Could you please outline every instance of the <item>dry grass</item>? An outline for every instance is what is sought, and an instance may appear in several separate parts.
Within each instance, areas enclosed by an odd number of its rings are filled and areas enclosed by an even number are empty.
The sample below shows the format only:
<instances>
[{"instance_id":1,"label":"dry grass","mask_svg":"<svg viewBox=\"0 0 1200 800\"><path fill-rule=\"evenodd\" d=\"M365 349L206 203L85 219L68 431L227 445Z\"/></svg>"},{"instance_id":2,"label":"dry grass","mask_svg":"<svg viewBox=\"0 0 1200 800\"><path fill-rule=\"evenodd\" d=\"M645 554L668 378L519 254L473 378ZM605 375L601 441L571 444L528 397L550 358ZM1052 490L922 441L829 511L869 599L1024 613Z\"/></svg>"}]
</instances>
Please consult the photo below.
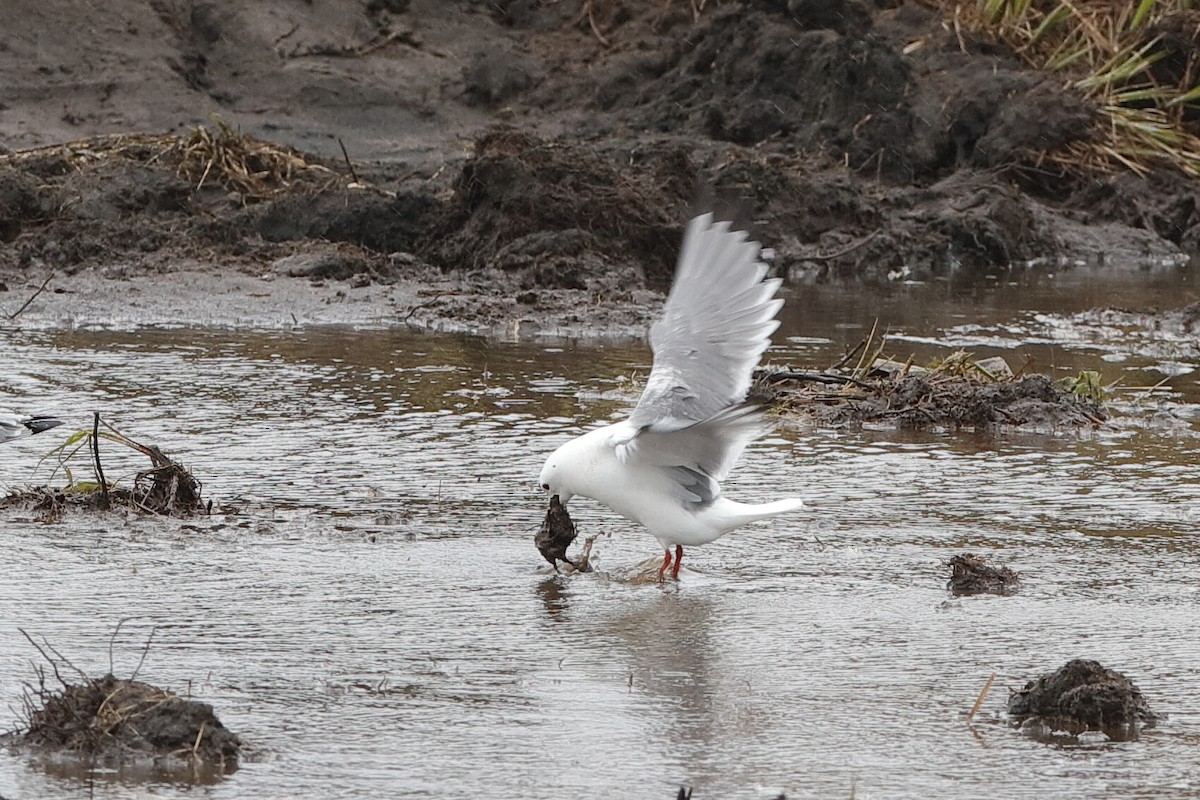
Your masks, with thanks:
<instances>
[{"instance_id":1,"label":"dry grass","mask_svg":"<svg viewBox=\"0 0 1200 800\"><path fill-rule=\"evenodd\" d=\"M255 139L247 134L237 132L220 120L213 128L199 126L189 136L180 139L164 152L164 157L175 159L179 174L193 183L197 191L211 180L245 198L263 200L292 188L296 182L315 183L318 190L329 188L343 179L325 166L310 163L295 151Z\"/></svg>"},{"instance_id":2,"label":"dry grass","mask_svg":"<svg viewBox=\"0 0 1200 800\"><path fill-rule=\"evenodd\" d=\"M186 135L133 133L97 136L66 143L23 150L0 157L0 164L18 164L32 159L59 155L79 169L114 159L124 159L148 164L159 163L170 166L197 191L207 186L218 186L239 196L244 203L267 200L281 193L302 188L314 192L322 191L335 185L349 183L347 179L325 166L309 162L297 151L257 139L235 130L217 118L211 126L199 126Z\"/></svg>"},{"instance_id":3,"label":"dry grass","mask_svg":"<svg viewBox=\"0 0 1200 800\"><path fill-rule=\"evenodd\" d=\"M1200 11L1193 0L925 0L940 10L957 30L965 30L1006 43L1032 67L1063 73L1073 87L1095 101L1102 114L1094 140L1077 142L1062 152L1045 154L1047 159L1068 166L1109 170L1124 167L1143 175L1157 164L1168 164L1189 174L1200 176L1200 139L1197 119L1200 115Z\"/></svg>"}]
</instances>

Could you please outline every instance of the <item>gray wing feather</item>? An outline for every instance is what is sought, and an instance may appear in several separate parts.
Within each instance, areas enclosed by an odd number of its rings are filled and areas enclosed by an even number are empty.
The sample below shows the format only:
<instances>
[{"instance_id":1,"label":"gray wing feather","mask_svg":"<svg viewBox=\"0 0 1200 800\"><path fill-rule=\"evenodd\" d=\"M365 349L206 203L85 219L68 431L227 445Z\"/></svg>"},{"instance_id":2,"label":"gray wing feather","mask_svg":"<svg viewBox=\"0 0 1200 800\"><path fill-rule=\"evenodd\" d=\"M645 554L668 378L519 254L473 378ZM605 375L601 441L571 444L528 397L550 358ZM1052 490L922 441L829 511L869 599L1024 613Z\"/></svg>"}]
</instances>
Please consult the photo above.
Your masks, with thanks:
<instances>
[{"instance_id":1,"label":"gray wing feather","mask_svg":"<svg viewBox=\"0 0 1200 800\"><path fill-rule=\"evenodd\" d=\"M684 428L668 429L644 428L626 442L618 445L618 457L623 461L631 460L637 463L662 468L677 488L676 494L682 501L699 505L707 504L720 494L719 482L725 478L746 445L763 432L765 425L762 408L744 404L727 408L707 419Z\"/></svg>"},{"instance_id":2,"label":"gray wing feather","mask_svg":"<svg viewBox=\"0 0 1200 800\"><path fill-rule=\"evenodd\" d=\"M672 430L692 425L744 400L753 371L779 322L774 319L783 301L773 298L781 283L778 279L763 280L768 268L758 260L759 244L747 241L746 232L731 231L729 222L714 223L711 213L693 219L687 228L673 283L661 318L649 331L655 360L642 395L630 418L634 426Z\"/></svg>"}]
</instances>

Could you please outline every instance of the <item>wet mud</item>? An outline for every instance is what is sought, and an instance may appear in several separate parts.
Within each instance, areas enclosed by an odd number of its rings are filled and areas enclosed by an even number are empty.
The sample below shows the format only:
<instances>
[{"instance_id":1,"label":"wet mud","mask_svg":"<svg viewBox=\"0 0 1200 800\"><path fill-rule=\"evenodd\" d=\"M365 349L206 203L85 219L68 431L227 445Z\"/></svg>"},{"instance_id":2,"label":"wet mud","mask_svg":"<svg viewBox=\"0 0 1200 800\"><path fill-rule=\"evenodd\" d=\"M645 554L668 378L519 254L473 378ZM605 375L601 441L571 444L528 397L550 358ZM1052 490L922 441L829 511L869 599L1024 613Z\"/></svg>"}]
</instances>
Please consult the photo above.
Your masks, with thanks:
<instances>
[{"instance_id":1,"label":"wet mud","mask_svg":"<svg viewBox=\"0 0 1200 800\"><path fill-rule=\"evenodd\" d=\"M253 14L226 0L213 0L186 12L164 3L142 28L93 30L82 44L47 39L33 57L44 70L4 55L0 71L13 70L13 87L0 101L20 109L7 133L19 151L0 156L0 280L15 286L57 270L132 278L171 275L185 259L213 272L260 274L268 264L281 276L326 283L331 296L350 285L450 283L412 304L402 323L435 327L451 318L495 325L514 319L549 325L578 321L586 308L653 305L648 289L666 288L684 221L710 207L752 226L781 274L806 280L848 277L876 281L961 274L1000 274L1031 259L1171 259L1197 250L1200 232L1194 185L1166 171L1140 176L1070 172L1041 156L1088 136L1096 110L1001 47L958 34L918 3L785 4L766 0L694 10L663 2L525 4L407 3ZM119 64L101 59L99 96L71 85L80 60L115 47L128 55ZM62 99L54 113L35 98L51 89ZM225 122L185 111L199 99ZM105 9L114 19L135 14L131 1ZM131 136L128 131L172 129L180 133ZM13 24L38 26L38 14Z\"/></svg>"},{"instance_id":2,"label":"wet mud","mask_svg":"<svg viewBox=\"0 0 1200 800\"><path fill-rule=\"evenodd\" d=\"M947 585L948 591L955 596L966 596L980 594L1012 595L1016 593L1019 587L1019 575L1005 566L997 566L989 564L981 557L972 553L964 553L951 558L949 563L952 573Z\"/></svg>"},{"instance_id":3,"label":"wet mud","mask_svg":"<svg viewBox=\"0 0 1200 800\"><path fill-rule=\"evenodd\" d=\"M558 571L558 562L562 561L579 570L578 562L567 557L568 549L577 537L577 529L567 510L561 503L558 495L553 495L550 500L549 509L535 537L535 545L544 558Z\"/></svg>"},{"instance_id":4,"label":"wet mud","mask_svg":"<svg viewBox=\"0 0 1200 800\"><path fill-rule=\"evenodd\" d=\"M1140 726L1154 726L1158 719L1139 689L1125 675L1105 667L1096 661L1077 659L1069 662L1059 669L1029 682L1009 699L1007 711L1018 722L1044 726L1050 729L1076 734L1086 731L1101 731L1115 740L1136 739Z\"/></svg>"}]
</instances>

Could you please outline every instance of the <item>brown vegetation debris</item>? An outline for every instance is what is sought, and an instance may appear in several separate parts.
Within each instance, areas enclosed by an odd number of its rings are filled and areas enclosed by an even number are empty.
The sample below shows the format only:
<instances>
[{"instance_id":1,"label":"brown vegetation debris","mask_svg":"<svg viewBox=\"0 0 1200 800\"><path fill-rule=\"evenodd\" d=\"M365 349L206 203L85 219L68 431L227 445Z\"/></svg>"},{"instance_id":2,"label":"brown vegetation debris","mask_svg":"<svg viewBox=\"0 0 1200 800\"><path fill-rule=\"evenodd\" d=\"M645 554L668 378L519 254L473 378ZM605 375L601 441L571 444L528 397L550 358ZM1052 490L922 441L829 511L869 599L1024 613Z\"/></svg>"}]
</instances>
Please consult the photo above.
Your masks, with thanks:
<instances>
[{"instance_id":1,"label":"brown vegetation debris","mask_svg":"<svg viewBox=\"0 0 1200 800\"><path fill-rule=\"evenodd\" d=\"M59 488L45 486L18 488L0 500L0 507L26 507L40 514L45 522L56 522L67 507L93 511L124 507L139 512L179 517L208 512L208 505L202 498L202 484L186 467L167 456L156 446L136 442L101 420L97 414L93 429L77 432L51 452L59 458L58 466L70 477L72 460L90 453L94 481L77 481L71 478L66 486ZM111 483L105 477L99 449L100 440L115 442L145 455L151 462L150 468L135 473L130 488Z\"/></svg>"},{"instance_id":2,"label":"brown vegetation debris","mask_svg":"<svg viewBox=\"0 0 1200 800\"><path fill-rule=\"evenodd\" d=\"M1092 398L1069 390L1042 375L1019 376L1001 359L974 360L967 353L957 353L927 368L880 357L882 346L869 357L864 353L853 370L843 370L845 362L820 373L763 368L757 374L753 395L785 414L809 417L819 424L839 427L881 422L903 428L986 429L1003 426L1031 426L1049 428L1093 427L1108 419L1102 406ZM847 363L866 344L865 340L842 360Z\"/></svg>"},{"instance_id":3,"label":"brown vegetation debris","mask_svg":"<svg viewBox=\"0 0 1200 800\"><path fill-rule=\"evenodd\" d=\"M152 165L159 163L173 166L178 176L190 183L193 192L212 184L238 194L244 202L264 200L303 188L313 192L322 191L344 182L344 178L327 167L310 161L293 149L263 141L237 131L218 118L212 127L198 126L186 135L133 133L94 136L67 143L0 154L0 166L8 165L25 168L35 173L81 170L123 161Z\"/></svg>"}]
</instances>

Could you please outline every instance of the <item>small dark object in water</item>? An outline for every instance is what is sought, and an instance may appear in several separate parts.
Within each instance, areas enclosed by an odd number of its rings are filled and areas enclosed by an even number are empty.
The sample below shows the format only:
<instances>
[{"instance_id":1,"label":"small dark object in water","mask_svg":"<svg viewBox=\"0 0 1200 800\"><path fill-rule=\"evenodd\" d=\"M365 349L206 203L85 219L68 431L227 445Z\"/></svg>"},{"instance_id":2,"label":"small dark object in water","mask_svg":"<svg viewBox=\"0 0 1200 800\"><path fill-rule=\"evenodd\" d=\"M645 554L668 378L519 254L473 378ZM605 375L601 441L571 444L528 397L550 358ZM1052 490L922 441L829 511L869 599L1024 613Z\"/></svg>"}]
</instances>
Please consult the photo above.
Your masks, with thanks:
<instances>
[{"instance_id":1,"label":"small dark object in water","mask_svg":"<svg viewBox=\"0 0 1200 800\"><path fill-rule=\"evenodd\" d=\"M986 564L982 558L972 553L959 554L950 559L949 564L952 568L952 575L946 587L955 596L971 595L985 593L1004 595L1014 594L1018 587L1019 579L1017 574L1007 567L996 567Z\"/></svg>"},{"instance_id":2,"label":"small dark object in water","mask_svg":"<svg viewBox=\"0 0 1200 800\"><path fill-rule=\"evenodd\" d=\"M1008 703L1008 713L1020 721L1036 718L1053 730L1062 730L1075 734L1088 730L1099 730L1118 741L1136 736L1138 723L1153 726L1158 718L1150 709L1140 690L1125 676L1092 660L1075 659L1061 668L1027 683L1023 689L1013 694Z\"/></svg>"},{"instance_id":3,"label":"small dark object in water","mask_svg":"<svg viewBox=\"0 0 1200 800\"><path fill-rule=\"evenodd\" d=\"M566 556L567 550L577 537L577 530L566 509L561 503L558 495L553 495L550 499L550 505L545 518L535 538L535 544L545 559L558 571L557 562L563 561L581 571L586 571Z\"/></svg>"}]
</instances>

